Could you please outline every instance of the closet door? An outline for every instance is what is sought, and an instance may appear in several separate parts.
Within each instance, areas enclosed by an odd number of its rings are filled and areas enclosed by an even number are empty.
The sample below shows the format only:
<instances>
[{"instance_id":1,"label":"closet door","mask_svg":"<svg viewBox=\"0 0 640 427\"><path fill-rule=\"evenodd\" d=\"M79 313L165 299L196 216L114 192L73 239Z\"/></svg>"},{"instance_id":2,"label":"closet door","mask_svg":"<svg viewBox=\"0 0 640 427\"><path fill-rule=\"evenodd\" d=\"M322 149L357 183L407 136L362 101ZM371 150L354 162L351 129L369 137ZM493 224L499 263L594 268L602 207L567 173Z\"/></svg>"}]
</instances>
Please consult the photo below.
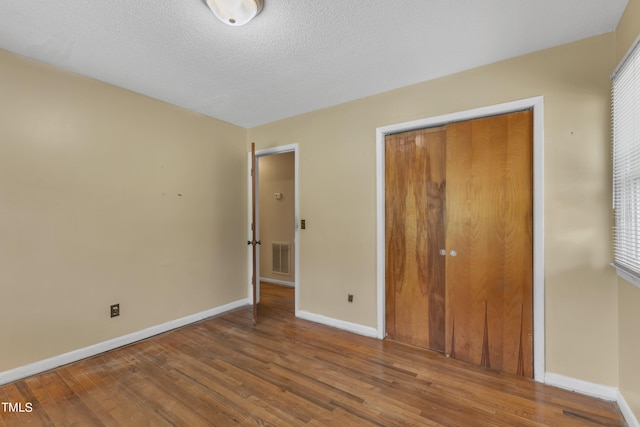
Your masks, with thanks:
<instances>
[{"instance_id":1,"label":"closet door","mask_svg":"<svg viewBox=\"0 0 640 427\"><path fill-rule=\"evenodd\" d=\"M445 257L439 253L445 248L444 228L446 136L443 128L432 128L387 136L385 141L386 243L386 327L387 337L394 340L443 352L445 348L445 280Z\"/></svg>"},{"instance_id":2,"label":"closet door","mask_svg":"<svg viewBox=\"0 0 640 427\"><path fill-rule=\"evenodd\" d=\"M532 111L520 112L451 124L446 128L447 172L446 200L447 204L446 229L447 262L446 267L446 354L452 357L517 375L532 377Z\"/></svg>"}]
</instances>

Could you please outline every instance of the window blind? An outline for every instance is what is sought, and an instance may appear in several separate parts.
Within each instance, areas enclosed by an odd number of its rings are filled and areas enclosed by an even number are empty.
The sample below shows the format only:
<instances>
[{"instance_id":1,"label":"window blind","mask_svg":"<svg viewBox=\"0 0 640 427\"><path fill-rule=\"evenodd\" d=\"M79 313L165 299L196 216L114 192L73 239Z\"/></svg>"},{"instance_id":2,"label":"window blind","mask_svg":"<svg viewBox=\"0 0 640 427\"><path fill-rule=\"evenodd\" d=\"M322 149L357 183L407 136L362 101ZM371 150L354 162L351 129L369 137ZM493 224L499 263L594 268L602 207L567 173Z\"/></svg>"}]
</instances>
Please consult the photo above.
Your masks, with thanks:
<instances>
[{"instance_id":1,"label":"window blind","mask_svg":"<svg viewBox=\"0 0 640 427\"><path fill-rule=\"evenodd\" d=\"M633 45L612 76L612 141L613 165L614 265L625 273L632 275L635 279L640 280L640 59L639 38Z\"/></svg>"}]
</instances>

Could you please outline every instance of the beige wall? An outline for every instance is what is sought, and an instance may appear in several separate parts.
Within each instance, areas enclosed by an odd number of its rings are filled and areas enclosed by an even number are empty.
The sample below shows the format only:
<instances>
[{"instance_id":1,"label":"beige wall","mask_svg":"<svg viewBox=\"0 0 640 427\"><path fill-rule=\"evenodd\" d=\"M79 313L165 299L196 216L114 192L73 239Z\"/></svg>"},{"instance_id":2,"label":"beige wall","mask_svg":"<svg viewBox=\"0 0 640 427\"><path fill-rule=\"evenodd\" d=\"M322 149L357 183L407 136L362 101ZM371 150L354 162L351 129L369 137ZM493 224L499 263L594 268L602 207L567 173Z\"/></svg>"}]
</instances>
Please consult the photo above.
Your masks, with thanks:
<instances>
[{"instance_id":1,"label":"beige wall","mask_svg":"<svg viewBox=\"0 0 640 427\"><path fill-rule=\"evenodd\" d=\"M291 282L295 281L294 250L295 216L295 180L294 152L259 157L259 192L260 238L262 243L260 247L260 277L282 281ZM272 273L272 249L271 244L274 242L290 244L290 265L289 274ZM282 197L279 201L274 197L274 193L281 193Z\"/></svg>"},{"instance_id":2,"label":"beige wall","mask_svg":"<svg viewBox=\"0 0 640 427\"><path fill-rule=\"evenodd\" d=\"M620 391L637 418L640 419L640 341L638 333L640 329L640 289L628 283L622 279L618 279L619 321L619 356L620 360L619 371ZM640 0L629 0L627 8L616 30L616 63L620 61L631 45L640 34Z\"/></svg>"},{"instance_id":3,"label":"beige wall","mask_svg":"<svg viewBox=\"0 0 640 427\"><path fill-rule=\"evenodd\" d=\"M601 384L618 386L617 290L615 274L610 266L609 208L610 204L609 173L609 76L615 63L615 37L611 33L318 111L250 129L248 138L262 148L298 143L300 151L300 215L307 220L307 230L300 231L300 309L376 328L376 277L375 132L377 127L540 95L544 96L545 120L545 209L546 357L547 371ZM355 294L354 304L347 304L347 293Z\"/></svg>"},{"instance_id":4,"label":"beige wall","mask_svg":"<svg viewBox=\"0 0 640 427\"><path fill-rule=\"evenodd\" d=\"M0 297L0 372L245 298L247 294L246 229L246 130L174 107L124 90L36 63L0 50ZM121 316L110 320L109 305L120 302Z\"/></svg>"}]
</instances>

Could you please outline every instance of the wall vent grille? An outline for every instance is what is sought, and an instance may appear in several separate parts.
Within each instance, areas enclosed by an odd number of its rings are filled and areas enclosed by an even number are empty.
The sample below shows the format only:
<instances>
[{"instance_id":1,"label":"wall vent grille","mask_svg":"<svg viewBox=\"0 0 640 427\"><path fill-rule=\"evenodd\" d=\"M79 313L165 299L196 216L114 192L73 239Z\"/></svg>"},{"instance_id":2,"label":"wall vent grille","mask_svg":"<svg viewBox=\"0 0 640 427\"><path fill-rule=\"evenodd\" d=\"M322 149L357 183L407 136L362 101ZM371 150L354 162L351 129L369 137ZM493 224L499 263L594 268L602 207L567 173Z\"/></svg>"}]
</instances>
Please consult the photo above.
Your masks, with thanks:
<instances>
[{"instance_id":1,"label":"wall vent grille","mask_svg":"<svg viewBox=\"0 0 640 427\"><path fill-rule=\"evenodd\" d=\"M290 243L284 243L272 242L272 273L284 274L289 275L290 255Z\"/></svg>"}]
</instances>

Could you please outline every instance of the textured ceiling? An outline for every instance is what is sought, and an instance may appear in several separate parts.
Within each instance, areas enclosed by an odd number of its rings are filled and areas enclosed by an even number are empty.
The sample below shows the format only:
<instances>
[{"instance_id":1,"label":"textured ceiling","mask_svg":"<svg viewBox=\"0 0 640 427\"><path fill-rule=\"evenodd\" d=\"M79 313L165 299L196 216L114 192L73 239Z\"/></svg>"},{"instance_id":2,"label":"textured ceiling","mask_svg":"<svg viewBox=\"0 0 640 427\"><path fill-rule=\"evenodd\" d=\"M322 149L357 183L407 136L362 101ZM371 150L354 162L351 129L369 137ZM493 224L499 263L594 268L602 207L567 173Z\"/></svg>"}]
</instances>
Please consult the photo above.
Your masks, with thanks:
<instances>
[{"instance_id":1,"label":"textured ceiling","mask_svg":"<svg viewBox=\"0 0 640 427\"><path fill-rule=\"evenodd\" d=\"M244 27L230 27L217 20L201 0L1 0L0 5L0 48L38 60L244 127L250 127L464 70L614 30L628 0L267 0L262 13Z\"/></svg>"}]
</instances>

